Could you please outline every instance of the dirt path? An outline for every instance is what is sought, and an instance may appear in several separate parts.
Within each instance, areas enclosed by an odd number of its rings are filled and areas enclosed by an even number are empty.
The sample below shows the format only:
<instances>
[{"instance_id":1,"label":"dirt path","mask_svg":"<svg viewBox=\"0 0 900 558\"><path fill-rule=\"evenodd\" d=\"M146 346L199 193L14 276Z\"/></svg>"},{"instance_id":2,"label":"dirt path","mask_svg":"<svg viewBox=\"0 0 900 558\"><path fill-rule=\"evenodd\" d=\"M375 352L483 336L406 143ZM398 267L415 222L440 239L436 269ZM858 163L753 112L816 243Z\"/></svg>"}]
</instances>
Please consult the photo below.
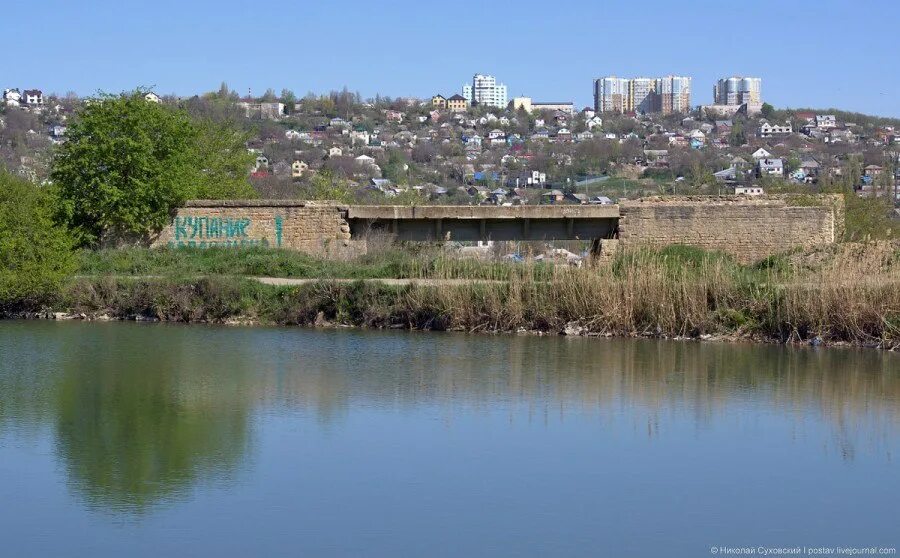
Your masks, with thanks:
<instances>
[{"instance_id":1,"label":"dirt path","mask_svg":"<svg viewBox=\"0 0 900 558\"><path fill-rule=\"evenodd\" d=\"M413 284L427 286L461 286L475 284L503 284L505 281L480 279L419 279L377 278L358 279L338 278L287 278L265 277L245 277L249 279L268 285L279 286L294 286L322 282L351 283L357 281L374 282L390 286L407 286Z\"/></svg>"}]
</instances>

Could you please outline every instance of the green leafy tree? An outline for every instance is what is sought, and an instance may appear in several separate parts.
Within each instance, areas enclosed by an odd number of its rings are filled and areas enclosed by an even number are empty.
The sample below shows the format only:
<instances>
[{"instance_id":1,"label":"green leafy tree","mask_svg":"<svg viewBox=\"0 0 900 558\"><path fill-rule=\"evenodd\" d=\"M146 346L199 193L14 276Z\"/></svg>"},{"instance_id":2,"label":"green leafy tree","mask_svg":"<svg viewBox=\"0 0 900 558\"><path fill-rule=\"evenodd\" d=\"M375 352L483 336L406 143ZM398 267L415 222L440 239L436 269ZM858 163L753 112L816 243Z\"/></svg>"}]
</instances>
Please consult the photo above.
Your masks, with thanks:
<instances>
[{"instance_id":1,"label":"green leafy tree","mask_svg":"<svg viewBox=\"0 0 900 558\"><path fill-rule=\"evenodd\" d=\"M228 121L215 123L211 120L193 121L184 109L144 101L142 90L119 95L103 95L88 102L68 128L66 141L60 148L53 161L51 177L58 190L60 219L69 226L78 245L89 246L126 241L146 241L167 223L173 210L192 198L226 198L252 196L252 190L246 185L249 163L242 135L233 131Z\"/></svg>"},{"instance_id":2,"label":"green leafy tree","mask_svg":"<svg viewBox=\"0 0 900 558\"><path fill-rule=\"evenodd\" d=\"M775 111L774 106L768 103L763 103L761 107L761 114L763 118L770 119L773 115Z\"/></svg>"},{"instance_id":3,"label":"green leafy tree","mask_svg":"<svg viewBox=\"0 0 900 558\"><path fill-rule=\"evenodd\" d=\"M355 192L350 182L342 178L336 177L329 171L320 171L311 177L308 184L308 194L310 199L314 200L333 201L341 203L351 203L355 201Z\"/></svg>"},{"instance_id":4,"label":"green leafy tree","mask_svg":"<svg viewBox=\"0 0 900 558\"><path fill-rule=\"evenodd\" d=\"M744 129L744 124L742 120L735 119L729 135L729 143L731 146L738 147L744 145L747 141Z\"/></svg>"},{"instance_id":5,"label":"green leafy tree","mask_svg":"<svg viewBox=\"0 0 900 558\"><path fill-rule=\"evenodd\" d=\"M255 158L246 148L247 134L237 128L231 122L218 122L211 120L194 122L196 136L193 142L195 165L194 169L198 175L193 183L194 189L191 193L191 197L197 199L231 199L256 197L256 193L247 179L248 172Z\"/></svg>"},{"instance_id":6,"label":"green leafy tree","mask_svg":"<svg viewBox=\"0 0 900 558\"><path fill-rule=\"evenodd\" d=\"M50 301L65 277L73 270L72 242L68 233L53 221L52 200L50 195L32 184L0 170L0 308L32 308Z\"/></svg>"}]
</instances>

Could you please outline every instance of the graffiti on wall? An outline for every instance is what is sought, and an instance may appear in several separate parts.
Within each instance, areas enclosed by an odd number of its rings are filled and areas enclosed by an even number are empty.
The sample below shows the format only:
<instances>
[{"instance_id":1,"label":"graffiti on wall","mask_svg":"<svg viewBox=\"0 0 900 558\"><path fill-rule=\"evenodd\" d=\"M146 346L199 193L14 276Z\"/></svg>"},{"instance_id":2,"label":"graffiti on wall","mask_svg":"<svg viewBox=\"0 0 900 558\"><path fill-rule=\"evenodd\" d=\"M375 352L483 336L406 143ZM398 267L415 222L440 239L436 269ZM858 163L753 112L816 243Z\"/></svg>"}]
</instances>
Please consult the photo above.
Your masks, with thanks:
<instances>
[{"instance_id":1,"label":"graffiti on wall","mask_svg":"<svg viewBox=\"0 0 900 558\"><path fill-rule=\"evenodd\" d=\"M196 247L200 248L219 247L281 247L283 238L283 224L282 217L278 216L274 217L274 243L265 236L258 237L253 234L253 221L248 218L213 217L207 216L190 216L186 217L175 217L172 224L174 238L167 243L170 248L185 247ZM260 228L265 231L265 226Z\"/></svg>"}]
</instances>

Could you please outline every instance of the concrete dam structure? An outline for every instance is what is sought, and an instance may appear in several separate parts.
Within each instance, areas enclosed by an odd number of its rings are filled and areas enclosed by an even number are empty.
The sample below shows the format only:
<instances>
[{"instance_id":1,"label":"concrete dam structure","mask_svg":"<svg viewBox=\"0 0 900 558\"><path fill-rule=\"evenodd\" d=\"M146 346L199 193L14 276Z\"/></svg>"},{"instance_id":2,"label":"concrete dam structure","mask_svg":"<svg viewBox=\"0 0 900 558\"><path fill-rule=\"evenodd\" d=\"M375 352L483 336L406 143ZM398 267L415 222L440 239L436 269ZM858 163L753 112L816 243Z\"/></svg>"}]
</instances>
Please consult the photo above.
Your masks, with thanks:
<instances>
[{"instance_id":1,"label":"concrete dam structure","mask_svg":"<svg viewBox=\"0 0 900 558\"><path fill-rule=\"evenodd\" d=\"M152 245L157 246L233 247L264 246L299 250L318 255L353 255L365 252L367 239L376 234L407 241L528 241L581 240L605 251L619 247L685 244L728 252L744 263L796 248L837 242L843 230L843 201L839 195L787 196L701 196L644 198L615 205L465 206L360 206L296 200L194 200L180 208Z\"/></svg>"}]
</instances>

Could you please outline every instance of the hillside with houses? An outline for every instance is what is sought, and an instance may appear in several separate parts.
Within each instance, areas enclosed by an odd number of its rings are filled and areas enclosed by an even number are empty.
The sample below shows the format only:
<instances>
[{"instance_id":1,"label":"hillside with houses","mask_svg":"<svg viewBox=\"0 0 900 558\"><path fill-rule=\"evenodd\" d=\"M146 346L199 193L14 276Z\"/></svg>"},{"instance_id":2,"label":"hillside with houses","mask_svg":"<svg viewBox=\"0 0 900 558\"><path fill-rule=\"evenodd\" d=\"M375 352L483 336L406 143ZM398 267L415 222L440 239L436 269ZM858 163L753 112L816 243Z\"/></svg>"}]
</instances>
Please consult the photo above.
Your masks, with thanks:
<instances>
[{"instance_id":1,"label":"hillside with houses","mask_svg":"<svg viewBox=\"0 0 900 558\"><path fill-rule=\"evenodd\" d=\"M240 96L224 85L218 91L190 97L162 96L146 90L145 101L177 106L200 118L233 123L246 133L246 148L254 154L254 163L247 170L248 179L262 198L310 198L318 180L337 181L353 200L361 203L434 204L470 204L609 203L642 195L801 192L817 192L840 184L854 189L860 196L883 197L900 204L900 121L837 111L779 110L765 103L754 110L719 111L715 106L695 107L685 112L599 112L596 107L579 108L570 102L543 103L524 98L498 102L477 102L470 96L436 94L428 99L375 97L369 100L346 90L299 98L289 90L269 91L259 97ZM65 141L67 124L88 99L44 93L36 89L5 88L0 113L0 163L12 172L39 183L46 182L55 147Z\"/></svg>"}]
</instances>

